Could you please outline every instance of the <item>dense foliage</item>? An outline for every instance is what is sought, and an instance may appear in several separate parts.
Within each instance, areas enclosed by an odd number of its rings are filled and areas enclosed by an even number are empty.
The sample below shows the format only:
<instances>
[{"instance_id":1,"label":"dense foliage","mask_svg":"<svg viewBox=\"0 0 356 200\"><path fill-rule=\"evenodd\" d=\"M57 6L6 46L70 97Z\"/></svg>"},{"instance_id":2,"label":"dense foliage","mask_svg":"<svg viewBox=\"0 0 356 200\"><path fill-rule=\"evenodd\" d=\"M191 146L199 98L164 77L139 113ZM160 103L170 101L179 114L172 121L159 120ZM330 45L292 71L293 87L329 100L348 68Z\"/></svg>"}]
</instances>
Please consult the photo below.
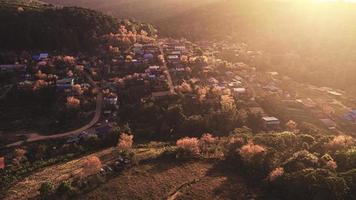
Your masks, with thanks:
<instances>
[{"instance_id":1,"label":"dense foliage","mask_svg":"<svg viewBox=\"0 0 356 200\"><path fill-rule=\"evenodd\" d=\"M65 50L72 51L85 50L87 51L94 50L98 44L98 38L102 35L110 33L118 29L120 24L130 22L126 21L120 21L112 17L93 10L75 7L56 7L48 4L32 3L26 3L22 1L14 1L2 0L0 3L0 29L5 31L1 31L0 36L0 47L9 50L45 50ZM138 23L134 23L130 26L136 31L141 31L142 29L151 34L154 30L151 25Z\"/></svg>"}]
</instances>

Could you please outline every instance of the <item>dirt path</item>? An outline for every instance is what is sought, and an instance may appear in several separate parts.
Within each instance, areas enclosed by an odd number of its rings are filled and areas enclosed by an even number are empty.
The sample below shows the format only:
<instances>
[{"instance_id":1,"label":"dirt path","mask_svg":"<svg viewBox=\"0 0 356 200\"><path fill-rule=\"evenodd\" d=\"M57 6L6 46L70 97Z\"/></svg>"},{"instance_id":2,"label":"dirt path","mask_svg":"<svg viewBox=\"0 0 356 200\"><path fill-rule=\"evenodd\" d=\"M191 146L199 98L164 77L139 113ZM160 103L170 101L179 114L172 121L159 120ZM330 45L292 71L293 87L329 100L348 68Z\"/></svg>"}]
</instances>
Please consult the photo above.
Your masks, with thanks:
<instances>
[{"instance_id":1,"label":"dirt path","mask_svg":"<svg viewBox=\"0 0 356 200\"><path fill-rule=\"evenodd\" d=\"M195 179L191 181L187 182L186 182L181 185L168 195L167 200L176 200L179 195L181 194L180 190L182 190L184 188L188 187L192 184L199 182L203 177L197 179Z\"/></svg>"}]
</instances>

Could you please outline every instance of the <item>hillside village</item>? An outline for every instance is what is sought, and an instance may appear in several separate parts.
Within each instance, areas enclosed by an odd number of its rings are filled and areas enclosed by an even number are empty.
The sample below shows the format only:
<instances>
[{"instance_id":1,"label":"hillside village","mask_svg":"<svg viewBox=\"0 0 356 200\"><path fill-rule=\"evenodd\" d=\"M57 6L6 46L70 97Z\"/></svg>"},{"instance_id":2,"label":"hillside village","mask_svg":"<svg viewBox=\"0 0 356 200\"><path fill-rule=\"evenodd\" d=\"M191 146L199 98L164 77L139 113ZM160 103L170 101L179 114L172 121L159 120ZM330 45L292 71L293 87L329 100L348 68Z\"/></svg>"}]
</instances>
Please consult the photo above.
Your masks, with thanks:
<instances>
[{"instance_id":1,"label":"hillside village","mask_svg":"<svg viewBox=\"0 0 356 200\"><path fill-rule=\"evenodd\" d=\"M120 23L115 32L104 34L97 38L100 42L94 52L65 53L60 51L0 51L0 199L94 199L104 195L107 200L114 197L128 199L190 199L235 199L237 194L240 199L308 199L312 196L322 199L352 199L355 195L355 155L356 106L351 95L341 90L300 83L279 72L263 70L261 59L264 52L251 49L246 43L206 42L193 43L185 39L164 38L149 33L142 27L132 31L135 22ZM146 194L140 187L151 188L154 193ZM113 193L102 194L105 189ZM130 177L139 180L135 183Z\"/></svg>"}]
</instances>

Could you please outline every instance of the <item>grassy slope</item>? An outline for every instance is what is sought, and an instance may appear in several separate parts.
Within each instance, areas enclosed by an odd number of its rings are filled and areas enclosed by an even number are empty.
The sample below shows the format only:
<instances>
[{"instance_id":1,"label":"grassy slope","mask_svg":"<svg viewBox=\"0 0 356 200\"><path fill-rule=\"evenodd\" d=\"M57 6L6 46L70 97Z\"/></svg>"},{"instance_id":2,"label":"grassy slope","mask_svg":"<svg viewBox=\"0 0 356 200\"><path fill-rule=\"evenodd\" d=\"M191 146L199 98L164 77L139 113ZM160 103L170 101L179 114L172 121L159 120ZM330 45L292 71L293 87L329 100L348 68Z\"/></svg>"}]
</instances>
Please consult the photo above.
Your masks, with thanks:
<instances>
[{"instance_id":1,"label":"grassy slope","mask_svg":"<svg viewBox=\"0 0 356 200\"><path fill-rule=\"evenodd\" d=\"M147 199L167 199L171 200L176 199L195 199L246 199L250 197L257 197L257 191L246 185L246 181L239 176L225 168L220 168L216 166L216 162L211 161L180 162L169 160L165 161L159 160L146 163L126 171L122 174L103 185L81 197L81 199L119 199L124 200Z\"/></svg>"},{"instance_id":2,"label":"grassy slope","mask_svg":"<svg viewBox=\"0 0 356 200\"><path fill-rule=\"evenodd\" d=\"M153 148L140 148L134 149L138 160L141 161L139 165L124 171L120 174L97 188L75 199L115 199L128 200L143 199L147 200L154 199L167 199L171 200L178 199L236 199L263 198L258 188L251 186L228 165L222 165L216 160L205 160L186 162L169 159L156 158L162 153L164 149L159 147ZM91 156L98 156L104 164L112 161L114 148L110 148L87 156L67 162L50 166L40 171L35 172L24 179L19 181L10 187L5 198L10 200L34 198L39 194L38 190L43 182L50 181L57 187L61 181L72 179L74 175L81 174L82 166L86 159Z\"/></svg>"}]
</instances>

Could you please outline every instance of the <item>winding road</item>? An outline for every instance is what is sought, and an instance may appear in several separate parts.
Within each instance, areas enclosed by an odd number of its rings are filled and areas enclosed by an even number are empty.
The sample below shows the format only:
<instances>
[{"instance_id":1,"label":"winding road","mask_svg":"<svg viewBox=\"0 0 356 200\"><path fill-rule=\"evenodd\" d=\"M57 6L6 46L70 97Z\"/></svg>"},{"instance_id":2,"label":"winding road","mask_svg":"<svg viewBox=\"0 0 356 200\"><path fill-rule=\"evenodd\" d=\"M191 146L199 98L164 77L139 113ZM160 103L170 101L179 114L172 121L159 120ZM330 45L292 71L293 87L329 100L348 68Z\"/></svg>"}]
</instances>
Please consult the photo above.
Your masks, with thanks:
<instances>
[{"instance_id":1,"label":"winding road","mask_svg":"<svg viewBox=\"0 0 356 200\"><path fill-rule=\"evenodd\" d=\"M96 107L95 114L93 118L89 123L78 129L67 132L48 136L40 135L36 133L29 134L27 139L23 141L19 141L11 144L6 145L5 147L9 148L10 147L14 147L19 146L25 142L33 142L46 140L65 137L75 135L79 135L79 134L95 125L99 120L102 112L102 109L103 95L100 90L100 89L93 79L92 79L88 73L84 72L85 75L89 82L98 92L96 100Z\"/></svg>"}]
</instances>

